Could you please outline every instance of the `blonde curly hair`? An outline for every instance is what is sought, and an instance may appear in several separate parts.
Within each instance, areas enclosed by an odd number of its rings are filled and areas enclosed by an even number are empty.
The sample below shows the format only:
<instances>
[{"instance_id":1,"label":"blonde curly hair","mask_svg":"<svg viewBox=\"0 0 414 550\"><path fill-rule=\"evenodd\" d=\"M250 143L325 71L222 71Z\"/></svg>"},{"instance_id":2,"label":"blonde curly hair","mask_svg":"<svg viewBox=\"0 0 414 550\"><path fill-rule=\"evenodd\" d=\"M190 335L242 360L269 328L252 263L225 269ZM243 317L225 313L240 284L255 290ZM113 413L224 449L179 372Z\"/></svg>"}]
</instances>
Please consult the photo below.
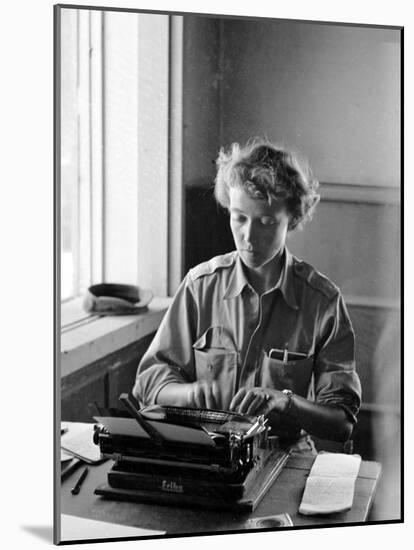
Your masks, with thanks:
<instances>
[{"instance_id":1,"label":"blonde curly hair","mask_svg":"<svg viewBox=\"0 0 414 550\"><path fill-rule=\"evenodd\" d=\"M229 209L229 188L234 187L242 187L253 198L259 200L266 200L270 203L272 199L283 203L290 217L288 229L293 230L311 219L320 197L316 192L319 185L306 162L298 158L293 152L264 140L252 140L243 147L234 142L228 151L221 149L216 161L217 167L217 173L214 192L216 199L223 207Z\"/></svg>"}]
</instances>

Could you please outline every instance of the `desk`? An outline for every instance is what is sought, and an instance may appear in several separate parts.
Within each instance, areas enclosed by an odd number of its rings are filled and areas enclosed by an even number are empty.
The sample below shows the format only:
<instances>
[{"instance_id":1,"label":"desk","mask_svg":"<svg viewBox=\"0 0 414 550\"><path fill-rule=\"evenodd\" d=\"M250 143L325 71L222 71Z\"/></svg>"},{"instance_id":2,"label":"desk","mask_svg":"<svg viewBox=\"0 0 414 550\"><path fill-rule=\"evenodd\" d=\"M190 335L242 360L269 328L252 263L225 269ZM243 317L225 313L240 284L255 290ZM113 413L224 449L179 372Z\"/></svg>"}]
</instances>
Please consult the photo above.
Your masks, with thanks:
<instances>
[{"instance_id":1,"label":"desk","mask_svg":"<svg viewBox=\"0 0 414 550\"><path fill-rule=\"evenodd\" d=\"M90 466L88 475L78 496L73 496L70 491L81 470L74 473L62 483L61 494L61 512L65 514L154 530L166 531L167 535L244 530L246 519L285 513L289 513L295 526L309 526L359 522L366 522L372 502L380 472L379 463L362 461L356 484L353 507L350 511L321 517L302 516L298 514L298 509L306 482L314 457L291 456L274 484L253 513L240 515L233 512L217 512L199 509L173 507L150 504L106 500L94 495L94 489L100 484L106 481L106 476L113 463L109 461L96 466Z\"/></svg>"}]
</instances>

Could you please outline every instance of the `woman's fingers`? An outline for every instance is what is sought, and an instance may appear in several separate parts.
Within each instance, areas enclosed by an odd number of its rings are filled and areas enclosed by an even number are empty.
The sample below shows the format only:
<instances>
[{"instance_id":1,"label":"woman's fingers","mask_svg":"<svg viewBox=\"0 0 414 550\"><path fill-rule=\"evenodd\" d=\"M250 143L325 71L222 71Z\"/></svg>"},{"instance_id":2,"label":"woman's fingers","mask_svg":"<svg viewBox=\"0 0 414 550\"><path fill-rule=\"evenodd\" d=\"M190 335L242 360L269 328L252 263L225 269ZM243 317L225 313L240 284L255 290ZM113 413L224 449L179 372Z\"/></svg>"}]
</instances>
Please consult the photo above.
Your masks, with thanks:
<instances>
[{"instance_id":1,"label":"woman's fingers","mask_svg":"<svg viewBox=\"0 0 414 550\"><path fill-rule=\"evenodd\" d=\"M257 387L248 389L244 388L240 389L234 397L230 405L230 410L243 414L255 415L260 414L267 414L271 407L269 408L268 404L270 397L266 391L262 388Z\"/></svg>"},{"instance_id":2,"label":"woman's fingers","mask_svg":"<svg viewBox=\"0 0 414 550\"><path fill-rule=\"evenodd\" d=\"M221 398L220 389L218 383L215 381L213 381L211 386L211 390L213 399L213 404L212 408L214 409L218 409L220 408Z\"/></svg>"},{"instance_id":3,"label":"woman's fingers","mask_svg":"<svg viewBox=\"0 0 414 550\"><path fill-rule=\"evenodd\" d=\"M243 400L247 392L246 388L241 388L235 395L232 400L230 404L229 409L231 411L237 411L239 406Z\"/></svg>"},{"instance_id":4,"label":"woman's fingers","mask_svg":"<svg viewBox=\"0 0 414 550\"><path fill-rule=\"evenodd\" d=\"M243 400L238 409L240 413L253 415L258 413L262 414L263 404L267 401L266 395L262 392L255 391L255 389L251 389L246 395Z\"/></svg>"},{"instance_id":5,"label":"woman's fingers","mask_svg":"<svg viewBox=\"0 0 414 550\"><path fill-rule=\"evenodd\" d=\"M245 411L242 411L246 413L244 414L252 415L263 414L263 406L266 401L266 396L262 394L256 394L253 399L250 403Z\"/></svg>"},{"instance_id":6,"label":"woman's fingers","mask_svg":"<svg viewBox=\"0 0 414 550\"><path fill-rule=\"evenodd\" d=\"M203 381L198 381L193 384L193 402L195 407L201 408L214 409L218 408L218 405L220 397L219 387L216 381L214 381L211 383Z\"/></svg>"},{"instance_id":7,"label":"woman's fingers","mask_svg":"<svg viewBox=\"0 0 414 550\"><path fill-rule=\"evenodd\" d=\"M228 409L241 414L257 415L262 414L266 414L272 409L274 405L272 397L274 392L265 388L256 387L252 388L241 388L233 398ZM192 398L193 406L198 408L215 409L220 408L221 397L219 384L215 381L210 382L204 381L195 381L192 386Z\"/></svg>"},{"instance_id":8,"label":"woman's fingers","mask_svg":"<svg viewBox=\"0 0 414 550\"><path fill-rule=\"evenodd\" d=\"M204 393L203 388L200 384L196 382L194 385L194 406L198 408L206 408L205 396Z\"/></svg>"},{"instance_id":9,"label":"woman's fingers","mask_svg":"<svg viewBox=\"0 0 414 550\"><path fill-rule=\"evenodd\" d=\"M216 408L215 404L215 400L211 385L205 385L203 389L204 393L205 401L207 410L208 409L212 409Z\"/></svg>"},{"instance_id":10,"label":"woman's fingers","mask_svg":"<svg viewBox=\"0 0 414 550\"><path fill-rule=\"evenodd\" d=\"M251 404L257 400L255 393L250 390L248 390L245 395L243 399L239 405L236 411L243 414L246 413Z\"/></svg>"}]
</instances>

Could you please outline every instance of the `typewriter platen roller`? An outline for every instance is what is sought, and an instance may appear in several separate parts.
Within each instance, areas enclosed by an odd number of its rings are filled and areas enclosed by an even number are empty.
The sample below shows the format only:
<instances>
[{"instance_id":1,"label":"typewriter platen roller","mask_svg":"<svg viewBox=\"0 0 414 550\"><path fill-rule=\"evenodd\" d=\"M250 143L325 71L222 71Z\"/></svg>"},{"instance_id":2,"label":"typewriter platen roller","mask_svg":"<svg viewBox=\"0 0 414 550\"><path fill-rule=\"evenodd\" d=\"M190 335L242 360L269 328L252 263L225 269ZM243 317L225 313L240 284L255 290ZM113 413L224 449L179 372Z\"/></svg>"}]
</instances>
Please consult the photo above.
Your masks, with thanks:
<instances>
[{"instance_id":1,"label":"typewriter platen roller","mask_svg":"<svg viewBox=\"0 0 414 550\"><path fill-rule=\"evenodd\" d=\"M269 437L269 430L264 417L248 416L230 412L156 405L140 408L132 395L123 394L120 398L126 409L115 414L95 417L96 422L94 439L104 457L112 459L116 462L108 474L108 483L97 488L94 492L107 498L154 502L161 504L187 505L248 511L253 511L277 476L287 459L288 452L280 447L278 438Z\"/></svg>"}]
</instances>

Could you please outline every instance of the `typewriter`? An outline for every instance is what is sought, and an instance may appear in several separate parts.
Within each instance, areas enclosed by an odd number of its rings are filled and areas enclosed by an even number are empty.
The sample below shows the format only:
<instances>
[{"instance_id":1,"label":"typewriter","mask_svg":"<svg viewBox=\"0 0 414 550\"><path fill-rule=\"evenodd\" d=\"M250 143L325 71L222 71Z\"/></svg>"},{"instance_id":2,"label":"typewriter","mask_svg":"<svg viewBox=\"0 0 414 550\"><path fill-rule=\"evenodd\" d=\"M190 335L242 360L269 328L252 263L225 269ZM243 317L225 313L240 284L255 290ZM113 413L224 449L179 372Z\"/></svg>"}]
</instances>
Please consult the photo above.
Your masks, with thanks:
<instances>
[{"instance_id":1,"label":"typewriter","mask_svg":"<svg viewBox=\"0 0 414 550\"><path fill-rule=\"evenodd\" d=\"M99 446L102 457L115 460L106 483L96 488L95 494L108 498L210 508L253 511L277 477L288 457L288 451L281 446L278 438L269 436L270 429L263 416L250 416L225 411L154 405L141 408L132 394L121 394L120 398L125 410L112 409L110 414L95 416L94 442Z\"/></svg>"}]
</instances>

